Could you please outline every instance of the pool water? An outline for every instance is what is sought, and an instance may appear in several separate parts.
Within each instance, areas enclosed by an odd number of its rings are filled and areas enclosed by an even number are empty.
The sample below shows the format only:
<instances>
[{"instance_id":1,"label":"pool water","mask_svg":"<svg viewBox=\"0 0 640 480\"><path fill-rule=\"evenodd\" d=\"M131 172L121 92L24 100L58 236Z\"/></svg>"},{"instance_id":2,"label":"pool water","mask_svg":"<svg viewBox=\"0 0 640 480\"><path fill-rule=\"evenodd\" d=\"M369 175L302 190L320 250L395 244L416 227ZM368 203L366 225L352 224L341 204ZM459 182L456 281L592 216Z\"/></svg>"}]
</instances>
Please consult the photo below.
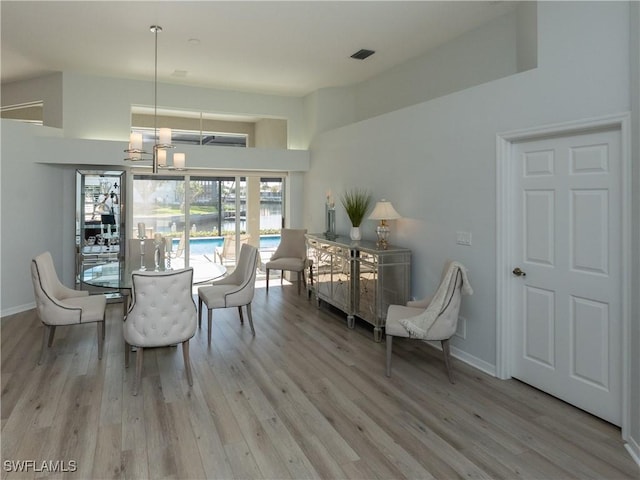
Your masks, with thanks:
<instances>
[{"instance_id":1,"label":"pool water","mask_svg":"<svg viewBox=\"0 0 640 480\"><path fill-rule=\"evenodd\" d=\"M221 247L223 244L223 237L202 237L198 238L190 238L189 242L191 255L209 255L214 253L216 247ZM260 235L260 250L274 250L280 244L280 235ZM175 252L179 243L179 239L173 239L173 251Z\"/></svg>"}]
</instances>

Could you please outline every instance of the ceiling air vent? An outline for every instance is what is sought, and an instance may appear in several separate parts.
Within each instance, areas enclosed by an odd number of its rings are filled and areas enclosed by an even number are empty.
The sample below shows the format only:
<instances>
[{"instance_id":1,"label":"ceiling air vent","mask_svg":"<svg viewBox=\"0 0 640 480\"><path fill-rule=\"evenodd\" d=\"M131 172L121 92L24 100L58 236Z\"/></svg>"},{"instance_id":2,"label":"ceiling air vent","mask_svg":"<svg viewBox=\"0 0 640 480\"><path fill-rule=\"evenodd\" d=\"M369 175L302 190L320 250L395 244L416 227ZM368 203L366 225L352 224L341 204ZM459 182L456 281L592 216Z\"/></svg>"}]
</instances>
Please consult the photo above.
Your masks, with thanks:
<instances>
[{"instance_id":1,"label":"ceiling air vent","mask_svg":"<svg viewBox=\"0 0 640 480\"><path fill-rule=\"evenodd\" d=\"M351 55L351 59L352 58L360 60L363 60L367 58L375 53L375 51L366 49L362 49Z\"/></svg>"}]
</instances>

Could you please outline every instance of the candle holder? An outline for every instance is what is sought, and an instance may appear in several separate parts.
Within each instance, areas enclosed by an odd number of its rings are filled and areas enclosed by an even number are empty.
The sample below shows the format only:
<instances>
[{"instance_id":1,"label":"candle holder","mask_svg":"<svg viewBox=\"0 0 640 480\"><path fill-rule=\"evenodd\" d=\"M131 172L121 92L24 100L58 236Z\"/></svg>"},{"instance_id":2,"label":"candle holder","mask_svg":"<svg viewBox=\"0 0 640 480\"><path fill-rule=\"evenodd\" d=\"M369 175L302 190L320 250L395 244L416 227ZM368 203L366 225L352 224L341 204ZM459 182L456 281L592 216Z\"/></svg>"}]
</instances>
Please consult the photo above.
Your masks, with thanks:
<instances>
[{"instance_id":1,"label":"candle holder","mask_svg":"<svg viewBox=\"0 0 640 480\"><path fill-rule=\"evenodd\" d=\"M334 239L337 237L335 227L335 205L332 201L331 203L327 202L325 205L325 218L326 224L325 237L328 239Z\"/></svg>"},{"instance_id":2,"label":"candle holder","mask_svg":"<svg viewBox=\"0 0 640 480\"><path fill-rule=\"evenodd\" d=\"M145 235L137 237L140 239L140 270L145 272L146 268L146 267L144 263L144 259L145 239Z\"/></svg>"},{"instance_id":3,"label":"candle holder","mask_svg":"<svg viewBox=\"0 0 640 480\"><path fill-rule=\"evenodd\" d=\"M171 256L173 244L173 241L171 237L165 237L165 250L166 266L166 270L171 270Z\"/></svg>"},{"instance_id":4,"label":"candle holder","mask_svg":"<svg viewBox=\"0 0 640 480\"><path fill-rule=\"evenodd\" d=\"M154 246L155 250L154 253L154 270L159 272L160 268L160 247L163 241L161 236L158 233L154 238Z\"/></svg>"}]
</instances>

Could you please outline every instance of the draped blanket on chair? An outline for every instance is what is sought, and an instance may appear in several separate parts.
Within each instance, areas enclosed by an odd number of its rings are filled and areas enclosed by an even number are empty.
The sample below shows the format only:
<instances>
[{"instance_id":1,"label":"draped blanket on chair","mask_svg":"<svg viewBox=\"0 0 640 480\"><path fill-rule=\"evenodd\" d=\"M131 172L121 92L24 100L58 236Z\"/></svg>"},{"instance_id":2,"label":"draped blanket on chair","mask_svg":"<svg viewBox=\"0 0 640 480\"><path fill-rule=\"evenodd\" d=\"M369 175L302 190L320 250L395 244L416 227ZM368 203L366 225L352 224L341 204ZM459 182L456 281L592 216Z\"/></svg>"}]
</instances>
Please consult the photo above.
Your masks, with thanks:
<instances>
[{"instance_id":1,"label":"draped blanket on chair","mask_svg":"<svg viewBox=\"0 0 640 480\"><path fill-rule=\"evenodd\" d=\"M472 295L473 291L468 280L466 268L458 262L454 261L450 264L441 282L439 287L428 306L421 314L410 318L399 320L401 324L409 333L411 338L424 339L428 338L429 331L438 317L447 306L450 299L453 295L459 273L462 277L462 284L461 288L462 294L468 295Z\"/></svg>"}]
</instances>

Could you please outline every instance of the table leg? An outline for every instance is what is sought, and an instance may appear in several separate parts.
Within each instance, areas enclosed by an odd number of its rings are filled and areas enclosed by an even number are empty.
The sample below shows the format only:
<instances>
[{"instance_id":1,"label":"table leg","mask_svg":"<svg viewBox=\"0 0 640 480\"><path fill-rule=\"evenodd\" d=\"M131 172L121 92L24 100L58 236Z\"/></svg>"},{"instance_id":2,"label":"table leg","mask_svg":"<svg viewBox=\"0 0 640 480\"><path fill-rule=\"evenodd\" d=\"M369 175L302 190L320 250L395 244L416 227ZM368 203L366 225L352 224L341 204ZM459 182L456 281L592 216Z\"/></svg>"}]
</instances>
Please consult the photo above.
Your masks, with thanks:
<instances>
[{"instance_id":1,"label":"table leg","mask_svg":"<svg viewBox=\"0 0 640 480\"><path fill-rule=\"evenodd\" d=\"M347 318L347 325L349 329L354 329L355 327L355 317L352 315L348 315Z\"/></svg>"},{"instance_id":2,"label":"table leg","mask_svg":"<svg viewBox=\"0 0 640 480\"><path fill-rule=\"evenodd\" d=\"M378 327L374 327L374 341L379 343L382 339L382 328Z\"/></svg>"}]
</instances>

